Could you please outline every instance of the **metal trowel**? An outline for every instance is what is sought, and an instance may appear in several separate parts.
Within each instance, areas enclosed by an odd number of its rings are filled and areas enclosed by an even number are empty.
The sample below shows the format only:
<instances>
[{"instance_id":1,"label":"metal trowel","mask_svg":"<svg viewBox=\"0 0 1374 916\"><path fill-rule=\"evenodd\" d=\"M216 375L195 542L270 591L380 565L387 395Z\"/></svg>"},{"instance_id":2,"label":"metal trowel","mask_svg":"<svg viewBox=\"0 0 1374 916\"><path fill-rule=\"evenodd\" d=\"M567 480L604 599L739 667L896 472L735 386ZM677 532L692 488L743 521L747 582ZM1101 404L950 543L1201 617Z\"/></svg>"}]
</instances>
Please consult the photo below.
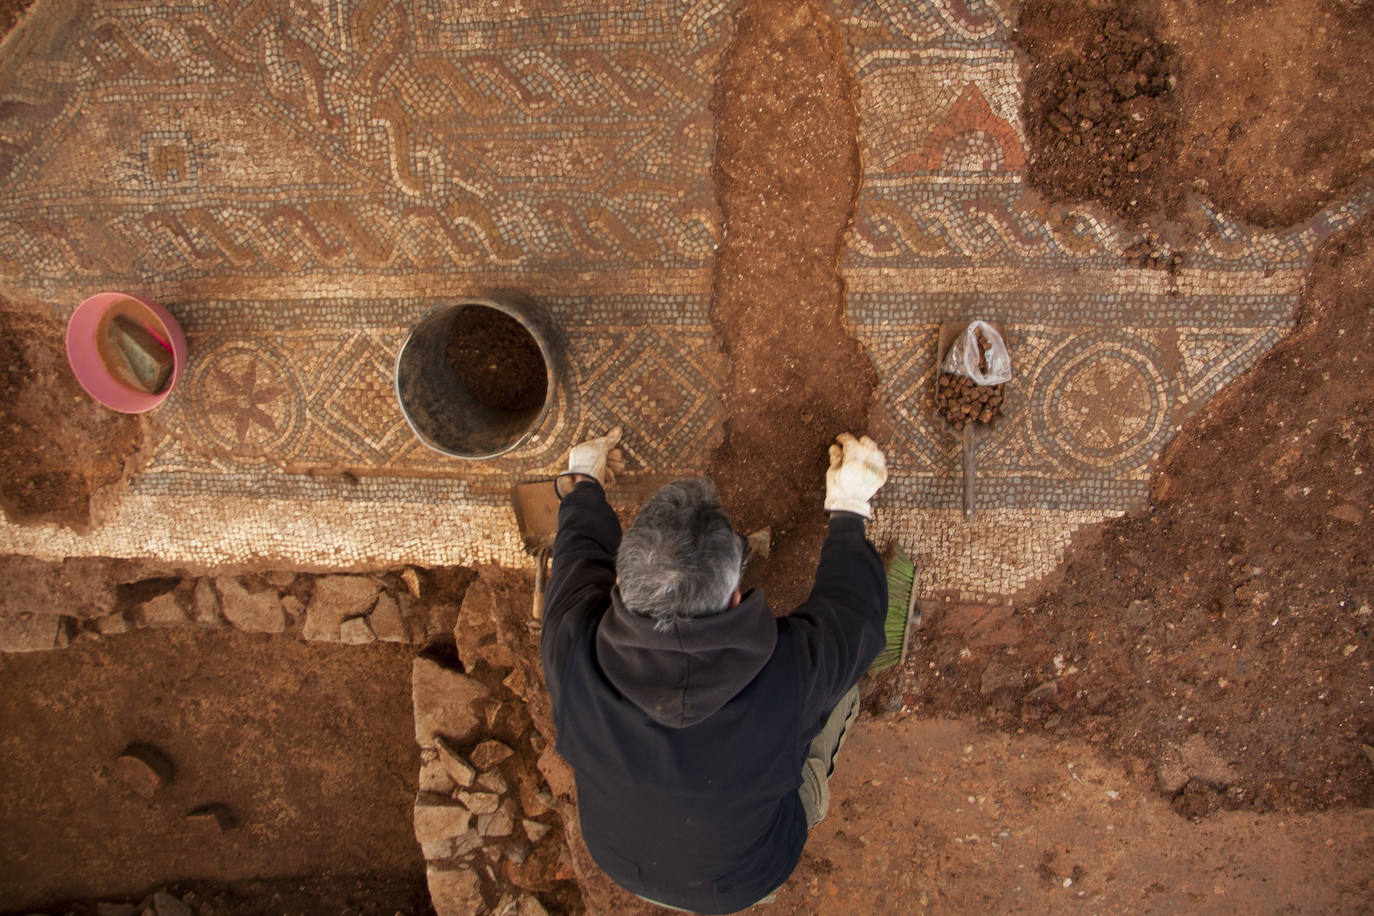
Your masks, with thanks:
<instances>
[{"instance_id":1,"label":"metal trowel","mask_svg":"<svg viewBox=\"0 0 1374 916\"><path fill-rule=\"evenodd\" d=\"M548 565L557 532L559 501L552 478L515 485L512 491L513 508L525 550L534 558L536 564L532 614L535 620L542 620Z\"/></svg>"}]
</instances>

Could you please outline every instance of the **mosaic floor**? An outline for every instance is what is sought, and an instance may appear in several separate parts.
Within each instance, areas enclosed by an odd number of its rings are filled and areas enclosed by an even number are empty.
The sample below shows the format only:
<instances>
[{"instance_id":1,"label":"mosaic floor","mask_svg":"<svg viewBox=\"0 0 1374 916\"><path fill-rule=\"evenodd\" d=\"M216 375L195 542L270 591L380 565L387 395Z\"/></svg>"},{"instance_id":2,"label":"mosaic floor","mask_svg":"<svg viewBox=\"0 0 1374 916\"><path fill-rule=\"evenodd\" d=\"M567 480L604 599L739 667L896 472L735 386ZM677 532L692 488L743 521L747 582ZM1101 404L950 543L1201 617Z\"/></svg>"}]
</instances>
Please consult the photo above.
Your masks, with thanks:
<instances>
[{"instance_id":1,"label":"mosaic floor","mask_svg":"<svg viewBox=\"0 0 1374 916\"><path fill-rule=\"evenodd\" d=\"M306 565L524 563L506 498L511 483L552 472L569 444L620 421L630 467L618 498L631 503L670 477L696 473L720 435L722 359L707 315L720 225L710 178L713 80L731 36L728 0L518 3L501 10L449 0L289 0L276 4L204 0L154 8L139 3L41 0L0 53L0 286L66 316L82 298L106 288L136 293L168 306L189 333L192 359L184 381L153 417L157 446L113 518L84 539L54 528L0 527L0 549L43 555L153 556L195 564L264 559ZM1374 204L1366 196L1283 233L1257 233L1208 210L1209 225L1174 272L1136 267L1125 254L1140 240L1091 209L1047 209L1026 192L1018 72L1007 10L992 3L868 1L840 17L861 91L862 194L842 265L851 323L879 369L881 406L875 429L895 472L879 503L877 538L900 537L922 561L922 589L985 598L1008 595L1054 567L1075 530L1141 503L1152 464L1182 421L1284 335L1316 244ZM556 407L532 444L493 461L460 462L429 452L409 433L391 388L392 366L407 329L436 304L502 287L527 292L546 305L564 336L568 365ZM970 525L959 514L958 446L929 412L936 330L943 319L989 317L1006 323L1017 371L1007 415L980 448L980 516Z\"/></svg>"}]
</instances>

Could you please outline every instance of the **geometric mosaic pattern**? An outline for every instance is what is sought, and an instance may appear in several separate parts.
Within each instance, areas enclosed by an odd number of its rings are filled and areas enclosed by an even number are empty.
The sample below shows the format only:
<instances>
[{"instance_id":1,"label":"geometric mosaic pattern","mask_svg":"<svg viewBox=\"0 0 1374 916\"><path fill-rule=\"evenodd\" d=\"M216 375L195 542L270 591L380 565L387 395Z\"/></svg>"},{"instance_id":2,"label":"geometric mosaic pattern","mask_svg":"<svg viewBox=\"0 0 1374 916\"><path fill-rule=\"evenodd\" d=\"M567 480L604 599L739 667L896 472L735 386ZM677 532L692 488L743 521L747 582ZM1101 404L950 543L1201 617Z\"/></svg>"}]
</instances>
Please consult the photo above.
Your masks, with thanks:
<instances>
[{"instance_id":1,"label":"geometric mosaic pattern","mask_svg":"<svg viewBox=\"0 0 1374 916\"><path fill-rule=\"evenodd\" d=\"M1126 231L1094 207L1048 207L1026 189L1019 63L1010 39L1015 10L994 3L902 3L868 0L842 16L860 92L861 145L865 167L857 210L842 261L849 321L873 358L880 378L881 435L893 470L879 521L884 537L898 537L916 552L924 589L980 597L1010 594L1054 567L1073 529L1143 504L1153 463L1186 418L1286 334L1316 245L1374 203L1368 194L1288 232L1255 232L1196 202L1208 231L1186 246L1173 270L1141 267L1134 258L1144 233ZM960 440L932 414L936 337L942 320L981 318L1005 322L1015 367L1004 418L979 441L977 515L970 525L961 518Z\"/></svg>"},{"instance_id":2,"label":"geometric mosaic pattern","mask_svg":"<svg viewBox=\"0 0 1374 916\"><path fill-rule=\"evenodd\" d=\"M0 282L13 294L45 301L61 319L88 294L118 288L167 305L190 337L188 374L153 415L154 452L114 516L90 536L0 525L0 548L47 556L101 553L211 563L267 558L302 564L522 562L506 498L511 483L550 472L579 437L622 423L629 469L616 499L629 505L667 478L700 472L720 434L723 358L708 315L720 221L710 177L714 80L729 39L734 0L585 0L488 6L450 0L199 0L154 8L120 0L42 0L0 53ZM881 388L873 433L887 448L892 479L879 498L876 539L900 538L918 556L923 593L1006 596L1054 568L1075 530L1141 503L1153 463L1180 423L1286 334L1316 244L1374 205L1366 194L1286 232L1255 232L1196 202L1208 225L1170 271L1136 264L1139 240L1093 207L1048 207L1028 191L1012 13L1002 3L860 0L837 13L860 94L861 192L841 262L849 323L875 363ZM407 429L391 388L395 355L410 326L436 305L499 288L527 292L550 310L569 361L554 410L530 443L498 459L464 463L426 450ZM936 334L941 321L975 316L1004 322L1016 367L1004 416L980 444L978 518L969 526L960 514L959 444L931 412Z\"/></svg>"},{"instance_id":3,"label":"geometric mosaic pattern","mask_svg":"<svg viewBox=\"0 0 1374 916\"><path fill-rule=\"evenodd\" d=\"M154 416L158 442L117 521L81 543L53 531L45 551L152 552L136 528L149 515L179 520L163 549L185 558L219 561L227 537L306 561L413 559L448 562L514 555L507 517L484 524L516 480L550 471L577 435L624 421L628 461L649 484L695 471L718 435L720 357L707 312L719 223L709 172L714 136L709 104L729 21L724 2L567 2L492 7L442 0L324 0L276 4L197 2L158 7L112 2L39 4L0 77L1 268L5 285L47 301L61 318L93 290L116 289L142 294L172 309L189 335L192 355L184 381ZM428 451L407 428L391 386L396 354L411 325L436 305L499 288L523 291L550 309L568 358L555 409L529 445L492 461L462 462ZM281 545L279 527L335 514L349 503L371 504L379 521L400 504L423 517L446 513L455 540L398 557L402 534L380 525L354 531L355 505L337 534ZM247 499L248 511L227 515L224 501Z\"/></svg>"}]
</instances>

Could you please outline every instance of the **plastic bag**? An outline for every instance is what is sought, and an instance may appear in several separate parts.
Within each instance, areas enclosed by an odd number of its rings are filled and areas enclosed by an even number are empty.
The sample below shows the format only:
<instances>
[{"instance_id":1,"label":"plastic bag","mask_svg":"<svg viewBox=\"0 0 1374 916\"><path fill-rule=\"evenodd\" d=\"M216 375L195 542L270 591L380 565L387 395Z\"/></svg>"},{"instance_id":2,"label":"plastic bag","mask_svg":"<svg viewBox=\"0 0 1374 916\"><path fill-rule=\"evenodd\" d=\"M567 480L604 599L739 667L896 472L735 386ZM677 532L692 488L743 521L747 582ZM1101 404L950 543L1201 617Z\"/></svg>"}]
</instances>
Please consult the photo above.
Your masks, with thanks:
<instances>
[{"instance_id":1,"label":"plastic bag","mask_svg":"<svg viewBox=\"0 0 1374 916\"><path fill-rule=\"evenodd\" d=\"M951 344L941 367L941 371L969 377L977 384L990 386L1007 382L1012 378L1010 354L1002 337L990 324L981 320L971 321L965 331ZM978 338L979 331L987 348L984 353L980 353ZM980 364L987 368L980 369Z\"/></svg>"}]
</instances>

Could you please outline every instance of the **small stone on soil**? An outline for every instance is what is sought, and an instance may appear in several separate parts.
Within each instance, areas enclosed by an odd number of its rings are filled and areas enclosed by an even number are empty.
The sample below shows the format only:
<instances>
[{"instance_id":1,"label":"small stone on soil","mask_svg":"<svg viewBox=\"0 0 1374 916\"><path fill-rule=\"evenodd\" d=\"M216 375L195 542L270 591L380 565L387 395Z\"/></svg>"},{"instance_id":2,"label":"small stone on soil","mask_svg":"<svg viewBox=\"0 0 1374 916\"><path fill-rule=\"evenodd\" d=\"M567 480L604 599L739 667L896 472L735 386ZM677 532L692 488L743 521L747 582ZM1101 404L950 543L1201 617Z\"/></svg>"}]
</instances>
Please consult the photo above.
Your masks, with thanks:
<instances>
[{"instance_id":1,"label":"small stone on soil","mask_svg":"<svg viewBox=\"0 0 1374 916\"><path fill-rule=\"evenodd\" d=\"M480 815L477 820L478 833L484 837L507 837L513 832L515 822L512 804L501 805L498 810L491 814Z\"/></svg>"},{"instance_id":2,"label":"small stone on soil","mask_svg":"<svg viewBox=\"0 0 1374 916\"><path fill-rule=\"evenodd\" d=\"M130 628L128 620L120 612L95 619L93 623L95 630L103 636L115 635L127 632Z\"/></svg>"},{"instance_id":3,"label":"small stone on soil","mask_svg":"<svg viewBox=\"0 0 1374 916\"><path fill-rule=\"evenodd\" d=\"M431 865L425 870L432 904L438 916L469 916L483 908L480 879L476 873L466 868L446 869Z\"/></svg>"},{"instance_id":4,"label":"small stone on soil","mask_svg":"<svg viewBox=\"0 0 1374 916\"><path fill-rule=\"evenodd\" d=\"M187 813L186 819L195 826L221 833L234 829L238 824L237 819L230 808L225 805L216 803L199 806Z\"/></svg>"},{"instance_id":5,"label":"small stone on soil","mask_svg":"<svg viewBox=\"0 0 1374 916\"><path fill-rule=\"evenodd\" d=\"M421 792L431 792L449 795L455 788L455 783L440 760L436 758L423 762L420 769L419 778L419 788Z\"/></svg>"},{"instance_id":6,"label":"small stone on soil","mask_svg":"<svg viewBox=\"0 0 1374 916\"><path fill-rule=\"evenodd\" d=\"M421 595L421 586L418 574L414 568L408 567L401 572L401 578L410 594L416 600L420 599Z\"/></svg>"},{"instance_id":7,"label":"small stone on soil","mask_svg":"<svg viewBox=\"0 0 1374 916\"><path fill-rule=\"evenodd\" d=\"M525 818L521 823L525 833L531 842L537 843L551 830L550 826L529 818Z\"/></svg>"},{"instance_id":8,"label":"small stone on soil","mask_svg":"<svg viewBox=\"0 0 1374 916\"><path fill-rule=\"evenodd\" d=\"M113 770L116 778L137 794L145 798L150 798L173 778L174 767L163 753L150 745L134 743L128 746L115 762Z\"/></svg>"},{"instance_id":9,"label":"small stone on soil","mask_svg":"<svg viewBox=\"0 0 1374 916\"><path fill-rule=\"evenodd\" d=\"M152 913L156 916L194 916L192 910L181 900L165 891L158 891L150 898L150 902L144 901L144 913Z\"/></svg>"}]
</instances>

